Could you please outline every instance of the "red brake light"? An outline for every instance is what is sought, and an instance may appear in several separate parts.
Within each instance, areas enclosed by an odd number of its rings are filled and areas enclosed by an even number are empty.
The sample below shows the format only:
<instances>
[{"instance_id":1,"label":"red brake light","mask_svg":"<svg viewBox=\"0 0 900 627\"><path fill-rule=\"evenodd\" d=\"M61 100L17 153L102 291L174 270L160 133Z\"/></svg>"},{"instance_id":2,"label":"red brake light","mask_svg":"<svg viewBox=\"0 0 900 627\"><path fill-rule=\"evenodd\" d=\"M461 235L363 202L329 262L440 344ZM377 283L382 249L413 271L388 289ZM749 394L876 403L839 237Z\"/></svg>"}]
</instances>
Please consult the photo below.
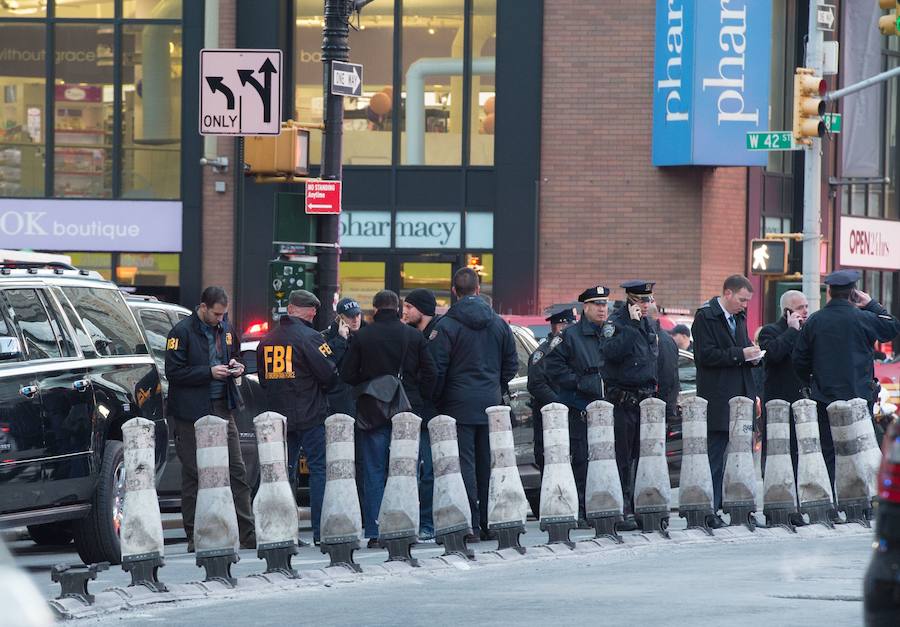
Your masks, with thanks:
<instances>
[{"instance_id":1,"label":"red brake light","mask_svg":"<svg viewBox=\"0 0 900 627\"><path fill-rule=\"evenodd\" d=\"M891 425L883 443L883 452L884 456L878 478L878 495L881 500L900 505L900 426L896 422Z\"/></svg>"},{"instance_id":2,"label":"red brake light","mask_svg":"<svg viewBox=\"0 0 900 627\"><path fill-rule=\"evenodd\" d=\"M269 325L267 320L266 322L259 322L251 324L245 331L245 335L254 335L268 332Z\"/></svg>"}]
</instances>

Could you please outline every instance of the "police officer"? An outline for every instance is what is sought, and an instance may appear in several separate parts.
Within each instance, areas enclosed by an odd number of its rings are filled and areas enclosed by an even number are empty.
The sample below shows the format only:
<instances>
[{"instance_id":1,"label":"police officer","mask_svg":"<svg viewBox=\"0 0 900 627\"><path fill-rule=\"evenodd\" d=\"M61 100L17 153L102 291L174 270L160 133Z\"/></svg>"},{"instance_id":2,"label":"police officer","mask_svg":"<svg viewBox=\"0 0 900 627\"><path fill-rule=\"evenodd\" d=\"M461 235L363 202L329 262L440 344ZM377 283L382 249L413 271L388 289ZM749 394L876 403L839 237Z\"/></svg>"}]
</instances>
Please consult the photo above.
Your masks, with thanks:
<instances>
[{"instance_id":1,"label":"police officer","mask_svg":"<svg viewBox=\"0 0 900 627\"><path fill-rule=\"evenodd\" d=\"M565 330L557 347L543 358L545 375L558 389L558 400L569 408L569 422L570 450L574 475L579 496L580 517L584 519L585 503L585 487L588 462L586 408L591 402L604 399L604 363L602 345L604 341L601 329L608 316L608 299L610 290L602 285L586 289L577 299L584 304L582 315L579 321Z\"/></svg>"},{"instance_id":2,"label":"police officer","mask_svg":"<svg viewBox=\"0 0 900 627\"><path fill-rule=\"evenodd\" d=\"M626 291L626 300L623 306L616 310L603 327L602 334L605 339L603 349L606 362L607 400L614 405L614 423L616 458L623 490L625 515L624 529L636 529L636 522L633 514L634 472L639 453L640 402L653 396L657 391L659 342L655 326L648 315L650 306L653 302L653 287L656 283L640 280L630 280L620 285Z\"/></svg>"},{"instance_id":3,"label":"police officer","mask_svg":"<svg viewBox=\"0 0 900 627\"><path fill-rule=\"evenodd\" d=\"M562 341L562 333L568 326L576 321L576 309L570 304L551 305L547 311L548 316L544 319L550 323L550 332L547 337L542 340L529 358L528 377L528 390L531 396L531 404L533 417L534 449L535 462L542 473L544 463L543 456L543 440L541 408L550 403L559 402L557 387L547 375L543 367L542 359L556 348Z\"/></svg>"},{"instance_id":4,"label":"police officer","mask_svg":"<svg viewBox=\"0 0 900 627\"><path fill-rule=\"evenodd\" d=\"M865 398L870 405L874 400L874 341L889 341L900 332L900 322L866 293L855 289L860 273L855 270L841 270L829 274L825 279L830 299L824 308L810 316L802 328L792 353L793 367L803 383L811 383L810 397L817 402L820 440L830 479L834 481L834 447L826 408L832 401Z\"/></svg>"},{"instance_id":5,"label":"police officer","mask_svg":"<svg viewBox=\"0 0 900 627\"><path fill-rule=\"evenodd\" d=\"M292 486L296 479L297 466L301 447L306 456L310 474L310 503L313 540L318 544L320 516L325 487L325 434L324 421L328 413L327 393L337 376L337 370L331 358L332 352L324 337L312 327L312 323L320 303L315 295L305 290L296 290L290 293L287 314L280 317L277 325L262 338L257 349L257 361L260 385L264 388L266 396L266 408L284 415L287 420L288 468Z\"/></svg>"}]
</instances>

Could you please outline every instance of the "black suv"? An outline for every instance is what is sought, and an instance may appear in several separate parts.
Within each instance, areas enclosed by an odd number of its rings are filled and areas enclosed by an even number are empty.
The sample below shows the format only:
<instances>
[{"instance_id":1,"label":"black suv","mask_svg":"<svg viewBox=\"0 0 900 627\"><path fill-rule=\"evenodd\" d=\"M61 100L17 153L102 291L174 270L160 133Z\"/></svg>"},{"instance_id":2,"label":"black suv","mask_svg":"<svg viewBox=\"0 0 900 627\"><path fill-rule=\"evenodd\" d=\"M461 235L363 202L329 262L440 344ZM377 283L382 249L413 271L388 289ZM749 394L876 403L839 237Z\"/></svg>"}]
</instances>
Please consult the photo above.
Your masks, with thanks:
<instances>
[{"instance_id":1,"label":"black suv","mask_svg":"<svg viewBox=\"0 0 900 627\"><path fill-rule=\"evenodd\" d=\"M39 544L60 544L75 539L80 557L86 562L120 562L119 530L124 494L124 467L121 425L137 415L156 423L156 459L158 476L164 468L168 431L164 416L160 379L141 330L118 288L93 271L60 268L1 268L0 273L0 526L27 525L32 538Z\"/></svg>"}]
</instances>

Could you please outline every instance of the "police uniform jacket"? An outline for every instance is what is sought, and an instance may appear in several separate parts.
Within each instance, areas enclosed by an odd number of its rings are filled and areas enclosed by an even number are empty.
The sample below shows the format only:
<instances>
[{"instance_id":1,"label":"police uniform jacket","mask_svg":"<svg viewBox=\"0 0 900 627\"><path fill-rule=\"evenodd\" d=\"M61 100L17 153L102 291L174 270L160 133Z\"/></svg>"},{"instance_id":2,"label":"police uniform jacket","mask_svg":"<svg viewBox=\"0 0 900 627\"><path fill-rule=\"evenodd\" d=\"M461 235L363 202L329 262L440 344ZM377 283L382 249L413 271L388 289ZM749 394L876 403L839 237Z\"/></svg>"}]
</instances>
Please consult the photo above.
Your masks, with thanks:
<instances>
[{"instance_id":1,"label":"police uniform jacket","mask_svg":"<svg viewBox=\"0 0 900 627\"><path fill-rule=\"evenodd\" d=\"M531 404L533 409L538 412L544 406L550 403L559 402L558 387L548 376L544 368L544 358L552 352L562 341L562 334L554 336L550 335L542 340L529 359L527 388L532 397Z\"/></svg>"},{"instance_id":2,"label":"police uniform jacket","mask_svg":"<svg viewBox=\"0 0 900 627\"><path fill-rule=\"evenodd\" d=\"M576 324L568 327L563 331L560 344L544 357L544 370L548 379L557 387L559 401L576 410L583 411L590 402L603 399L605 394L603 378L604 372L604 354L602 348L604 340L599 327L583 316Z\"/></svg>"},{"instance_id":3,"label":"police uniform jacket","mask_svg":"<svg viewBox=\"0 0 900 627\"><path fill-rule=\"evenodd\" d=\"M284 315L279 318L279 323L262 338L257 349L257 362L259 381L265 392L267 409L284 415L287 419L288 431L304 430L322 425L329 412L326 393L337 377L337 371L331 359L332 351L322 335L313 328L311 324L297 317Z\"/></svg>"},{"instance_id":4,"label":"police uniform jacket","mask_svg":"<svg viewBox=\"0 0 900 627\"><path fill-rule=\"evenodd\" d=\"M900 322L888 313L880 304L873 300L861 309L846 299L832 299L819 311L810 316L802 330L793 351L793 364L797 374L803 382L811 380L811 398L822 403L859 398L872 402L874 393L873 381L874 373L874 342L891 340L900 332Z\"/></svg>"},{"instance_id":5,"label":"police uniform jacket","mask_svg":"<svg viewBox=\"0 0 900 627\"><path fill-rule=\"evenodd\" d=\"M766 351L764 362L765 377L763 386L764 390L763 404L774 399L785 400L791 404L802 397L801 389L805 385L797 375L793 367L792 354L795 345L800 335L800 330L790 327L784 316L776 322L768 325L760 331L759 340L760 348Z\"/></svg>"},{"instance_id":6,"label":"police uniform jacket","mask_svg":"<svg viewBox=\"0 0 900 627\"><path fill-rule=\"evenodd\" d=\"M212 403L210 397L210 385L213 380L210 363L209 339L201 326L201 321L196 311L178 323L169 331L165 354L165 373L169 384L167 404L169 414L180 420L191 422L212 413ZM222 320L221 333L225 343L225 364L232 359L239 359L239 341L227 320ZM242 400L234 378L230 377L225 380L226 400L232 410L242 404Z\"/></svg>"},{"instance_id":7,"label":"police uniform jacket","mask_svg":"<svg viewBox=\"0 0 900 627\"><path fill-rule=\"evenodd\" d=\"M644 390L656 390L658 377L659 340L653 322L645 316L637 320L631 318L626 304L616 310L602 328L602 333L605 338L603 349L606 362L606 377L609 386L631 391Z\"/></svg>"},{"instance_id":8,"label":"police uniform jacket","mask_svg":"<svg viewBox=\"0 0 900 627\"><path fill-rule=\"evenodd\" d=\"M697 396L707 400L707 423L709 431L727 432L729 428L730 412L729 400L737 395L755 399L756 389L751 369L753 364L744 360L743 349L752 345L748 335L745 313L735 314L735 335L731 334L725 314L716 296L696 310L692 331L694 342L694 357L697 375Z\"/></svg>"}]
</instances>

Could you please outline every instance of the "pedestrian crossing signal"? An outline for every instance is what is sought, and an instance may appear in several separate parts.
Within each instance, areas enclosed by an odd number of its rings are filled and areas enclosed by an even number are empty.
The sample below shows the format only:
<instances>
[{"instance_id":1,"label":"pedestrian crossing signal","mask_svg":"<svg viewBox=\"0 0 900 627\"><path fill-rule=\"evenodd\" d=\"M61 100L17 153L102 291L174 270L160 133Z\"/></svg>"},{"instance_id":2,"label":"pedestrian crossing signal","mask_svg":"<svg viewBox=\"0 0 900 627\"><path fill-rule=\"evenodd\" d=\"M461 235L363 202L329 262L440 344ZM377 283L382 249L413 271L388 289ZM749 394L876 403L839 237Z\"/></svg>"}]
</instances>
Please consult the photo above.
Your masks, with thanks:
<instances>
[{"instance_id":1,"label":"pedestrian crossing signal","mask_svg":"<svg viewBox=\"0 0 900 627\"><path fill-rule=\"evenodd\" d=\"M751 273L757 275L782 275L787 274L788 241L781 239L753 239L751 243L750 252L751 250L750 267Z\"/></svg>"}]
</instances>

